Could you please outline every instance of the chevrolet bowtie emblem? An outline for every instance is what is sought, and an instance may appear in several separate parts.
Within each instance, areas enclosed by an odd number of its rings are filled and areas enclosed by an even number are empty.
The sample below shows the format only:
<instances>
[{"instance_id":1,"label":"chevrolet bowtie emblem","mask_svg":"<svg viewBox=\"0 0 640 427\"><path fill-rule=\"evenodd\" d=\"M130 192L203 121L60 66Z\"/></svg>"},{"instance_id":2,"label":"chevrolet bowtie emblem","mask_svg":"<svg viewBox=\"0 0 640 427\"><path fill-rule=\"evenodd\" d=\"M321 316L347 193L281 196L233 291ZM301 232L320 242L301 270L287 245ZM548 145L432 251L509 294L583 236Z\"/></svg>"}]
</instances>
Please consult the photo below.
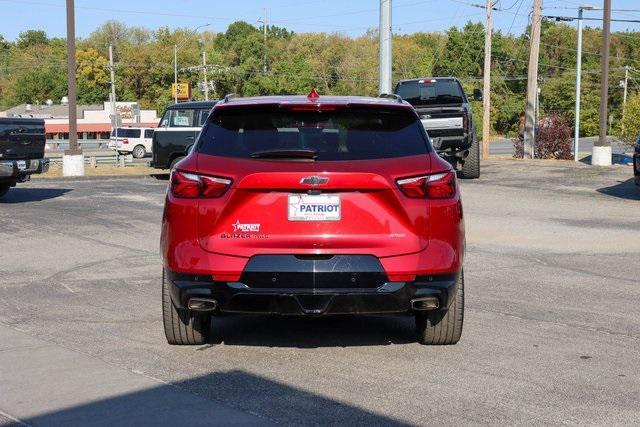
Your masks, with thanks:
<instances>
[{"instance_id":1,"label":"chevrolet bowtie emblem","mask_svg":"<svg viewBox=\"0 0 640 427\"><path fill-rule=\"evenodd\" d=\"M325 184L329 181L329 178L325 177L315 176L308 176L310 177L305 177L300 180L300 184L303 184L315 186Z\"/></svg>"}]
</instances>

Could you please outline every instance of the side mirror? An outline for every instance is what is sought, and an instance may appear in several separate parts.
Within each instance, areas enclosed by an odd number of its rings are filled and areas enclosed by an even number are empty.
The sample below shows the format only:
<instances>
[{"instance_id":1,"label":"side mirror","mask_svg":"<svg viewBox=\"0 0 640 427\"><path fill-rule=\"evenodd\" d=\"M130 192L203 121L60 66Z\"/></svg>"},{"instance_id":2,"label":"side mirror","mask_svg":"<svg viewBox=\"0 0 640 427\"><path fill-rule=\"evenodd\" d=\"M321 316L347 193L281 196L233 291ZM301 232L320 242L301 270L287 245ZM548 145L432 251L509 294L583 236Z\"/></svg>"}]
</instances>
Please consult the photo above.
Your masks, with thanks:
<instances>
[{"instance_id":1,"label":"side mirror","mask_svg":"<svg viewBox=\"0 0 640 427\"><path fill-rule=\"evenodd\" d=\"M482 101L483 99L483 95L482 90L476 88L476 89L473 90L473 99L476 101Z\"/></svg>"}]
</instances>

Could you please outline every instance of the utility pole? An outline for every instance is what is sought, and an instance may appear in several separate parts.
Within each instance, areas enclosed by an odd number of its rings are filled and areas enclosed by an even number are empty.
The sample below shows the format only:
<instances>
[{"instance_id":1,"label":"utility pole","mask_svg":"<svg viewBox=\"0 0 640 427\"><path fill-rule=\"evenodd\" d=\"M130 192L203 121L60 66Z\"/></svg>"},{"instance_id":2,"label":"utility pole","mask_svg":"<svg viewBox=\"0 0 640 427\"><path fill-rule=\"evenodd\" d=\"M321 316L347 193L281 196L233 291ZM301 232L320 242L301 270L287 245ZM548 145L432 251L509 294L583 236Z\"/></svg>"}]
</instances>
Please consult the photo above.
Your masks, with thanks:
<instances>
[{"instance_id":1,"label":"utility pole","mask_svg":"<svg viewBox=\"0 0 640 427\"><path fill-rule=\"evenodd\" d=\"M75 35L75 13L74 0L66 0L67 49L68 65L67 69L68 91L69 145L69 149L64 152L63 157L63 176L79 176L84 175L84 158L81 149L79 148L77 136L77 105L76 101L77 97L76 90L76 58Z\"/></svg>"},{"instance_id":2,"label":"utility pole","mask_svg":"<svg viewBox=\"0 0 640 427\"><path fill-rule=\"evenodd\" d=\"M483 117L482 146L482 159L488 159L489 155L490 133L490 99L491 69L492 41L492 13L493 7L492 0L486 0L486 6L487 22L485 36L485 51L483 77Z\"/></svg>"},{"instance_id":3,"label":"utility pole","mask_svg":"<svg viewBox=\"0 0 640 427\"><path fill-rule=\"evenodd\" d=\"M203 48L202 59L203 57L203 64L204 84L204 88L205 88L204 92L205 96L205 100L208 100L209 98L208 96L209 90L207 78L207 70L206 57L206 53Z\"/></svg>"},{"instance_id":4,"label":"utility pole","mask_svg":"<svg viewBox=\"0 0 640 427\"><path fill-rule=\"evenodd\" d=\"M625 134L624 123L625 114L627 97L628 93L628 77L629 67L627 64L625 67L625 76L623 86L624 91L623 94L623 99L622 120L622 132L623 136Z\"/></svg>"},{"instance_id":5,"label":"utility pole","mask_svg":"<svg viewBox=\"0 0 640 427\"><path fill-rule=\"evenodd\" d=\"M113 53L113 47L110 43L109 48L109 62L111 90L110 96L111 114L111 121L114 132L114 135L116 139L116 143L117 145L118 132L118 128L119 124L118 115L116 109L116 102L115 79L115 75ZM119 152L116 148L115 152L116 154L116 164L119 165Z\"/></svg>"},{"instance_id":6,"label":"utility pole","mask_svg":"<svg viewBox=\"0 0 640 427\"><path fill-rule=\"evenodd\" d=\"M623 117L624 115L624 106L626 106L627 97L628 93L628 75L629 67L627 64L625 67L624 90L623 99Z\"/></svg>"},{"instance_id":7,"label":"utility pole","mask_svg":"<svg viewBox=\"0 0 640 427\"><path fill-rule=\"evenodd\" d=\"M392 26L392 0L380 0L380 12L379 35L379 90L380 94L388 94L392 92Z\"/></svg>"},{"instance_id":8,"label":"utility pole","mask_svg":"<svg viewBox=\"0 0 640 427\"><path fill-rule=\"evenodd\" d=\"M530 45L530 52L528 72L527 93L525 116L524 153L523 158L535 158L535 106L537 93L538 67L539 52L541 25L541 4L542 0L534 0L531 24Z\"/></svg>"},{"instance_id":9,"label":"utility pole","mask_svg":"<svg viewBox=\"0 0 640 427\"><path fill-rule=\"evenodd\" d=\"M606 166L611 165L611 147L607 139L608 101L608 81L610 46L611 5L611 0L604 0L603 17L603 42L601 62L601 77L600 100L599 123L599 140L594 144L592 154L592 165Z\"/></svg>"},{"instance_id":10,"label":"utility pole","mask_svg":"<svg viewBox=\"0 0 640 427\"><path fill-rule=\"evenodd\" d=\"M266 8L264 10L263 32L264 51L263 66L263 73L266 74L267 72L268 50L267 49L267 35L268 15L267 17L268 12Z\"/></svg>"}]
</instances>

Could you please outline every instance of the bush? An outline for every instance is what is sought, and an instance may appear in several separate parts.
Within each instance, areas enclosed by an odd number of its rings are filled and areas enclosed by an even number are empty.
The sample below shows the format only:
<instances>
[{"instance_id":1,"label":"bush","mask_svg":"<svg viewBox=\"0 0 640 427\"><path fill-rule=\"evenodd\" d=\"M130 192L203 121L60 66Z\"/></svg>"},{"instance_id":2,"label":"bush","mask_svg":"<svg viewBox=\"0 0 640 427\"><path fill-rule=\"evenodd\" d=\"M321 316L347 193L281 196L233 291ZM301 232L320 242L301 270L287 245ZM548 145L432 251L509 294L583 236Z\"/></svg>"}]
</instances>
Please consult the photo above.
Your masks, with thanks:
<instances>
[{"instance_id":1,"label":"bush","mask_svg":"<svg viewBox=\"0 0 640 427\"><path fill-rule=\"evenodd\" d=\"M572 147L572 130L564 117L557 115L549 115L541 118L536 128L535 139L535 158L542 159L556 159L569 160L573 158ZM524 147L523 134L513 139L514 149L514 158L523 158Z\"/></svg>"}]
</instances>

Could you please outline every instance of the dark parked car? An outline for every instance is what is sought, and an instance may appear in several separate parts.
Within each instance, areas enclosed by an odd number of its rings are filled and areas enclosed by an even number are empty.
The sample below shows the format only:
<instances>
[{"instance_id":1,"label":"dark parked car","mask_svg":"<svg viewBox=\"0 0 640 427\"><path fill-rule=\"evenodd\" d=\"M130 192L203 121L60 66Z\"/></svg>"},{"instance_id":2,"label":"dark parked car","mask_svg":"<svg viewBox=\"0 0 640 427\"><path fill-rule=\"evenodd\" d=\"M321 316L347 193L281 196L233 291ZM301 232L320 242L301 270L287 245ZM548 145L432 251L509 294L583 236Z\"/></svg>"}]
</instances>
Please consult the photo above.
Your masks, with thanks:
<instances>
[{"instance_id":1,"label":"dark parked car","mask_svg":"<svg viewBox=\"0 0 640 427\"><path fill-rule=\"evenodd\" d=\"M49 165L49 159L44 159L45 135L44 119L14 118L0 118L0 197L4 196L16 183L29 181L31 174L47 172Z\"/></svg>"},{"instance_id":2,"label":"dark parked car","mask_svg":"<svg viewBox=\"0 0 640 427\"><path fill-rule=\"evenodd\" d=\"M452 164L454 168L458 170L461 178L478 178L480 174L480 153L479 142L474 130L471 107L458 79L451 77L432 77L399 81L393 92L414 106L438 154ZM478 90L474 90L474 100L482 100L482 93Z\"/></svg>"},{"instance_id":3,"label":"dark parked car","mask_svg":"<svg viewBox=\"0 0 640 427\"><path fill-rule=\"evenodd\" d=\"M635 145L634 155L633 159L634 169L634 176L636 185L640 186L640 135L639 135Z\"/></svg>"},{"instance_id":4,"label":"dark parked car","mask_svg":"<svg viewBox=\"0 0 640 427\"><path fill-rule=\"evenodd\" d=\"M152 159L151 166L160 169L172 168L179 161L186 156L193 145L211 109L218 101L201 101L180 103L169 106L165 112L158 127L154 130L152 145Z\"/></svg>"}]
</instances>

